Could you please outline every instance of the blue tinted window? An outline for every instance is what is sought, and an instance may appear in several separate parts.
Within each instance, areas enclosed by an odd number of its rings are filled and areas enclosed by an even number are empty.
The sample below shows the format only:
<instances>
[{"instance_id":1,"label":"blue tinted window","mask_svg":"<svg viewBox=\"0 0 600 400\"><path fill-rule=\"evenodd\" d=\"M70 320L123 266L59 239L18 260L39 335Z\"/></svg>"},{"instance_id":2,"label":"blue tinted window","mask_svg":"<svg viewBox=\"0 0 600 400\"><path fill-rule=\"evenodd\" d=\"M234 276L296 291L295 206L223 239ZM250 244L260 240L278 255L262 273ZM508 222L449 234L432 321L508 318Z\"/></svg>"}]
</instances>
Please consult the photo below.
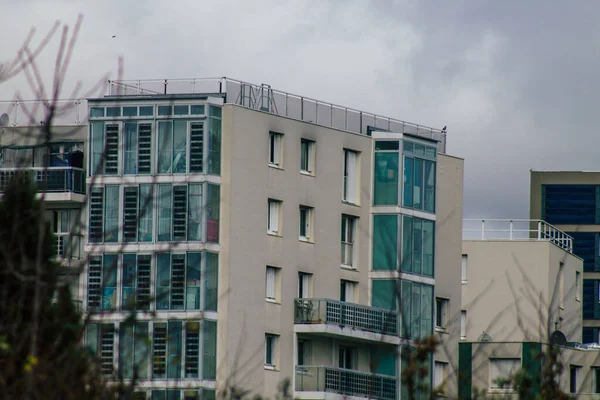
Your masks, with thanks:
<instances>
[{"instance_id":1,"label":"blue tinted window","mask_svg":"<svg viewBox=\"0 0 600 400\"><path fill-rule=\"evenodd\" d=\"M153 106L140 106L139 111L139 115L142 116L152 116L153 114Z\"/></svg>"},{"instance_id":2,"label":"blue tinted window","mask_svg":"<svg viewBox=\"0 0 600 400\"><path fill-rule=\"evenodd\" d=\"M589 272L600 271L600 266L597 266L596 258L597 250L596 252L597 234L593 232L568 232L568 234L572 236L574 240L573 247L573 253L582 258L585 272Z\"/></svg>"},{"instance_id":3,"label":"blue tinted window","mask_svg":"<svg viewBox=\"0 0 600 400\"><path fill-rule=\"evenodd\" d=\"M598 343L599 341L599 332L600 328L590 327L583 327L582 342L583 343Z\"/></svg>"},{"instance_id":4,"label":"blue tinted window","mask_svg":"<svg viewBox=\"0 0 600 400\"><path fill-rule=\"evenodd\" d=\"M584 279L583 288L583 319L600 319L600 304L598 294L599 284L600 280Z\"/></svg>"},{"instance_id":5,"label":"blue tinted window","mask_svg":"<svg viewBox=\"0 0 600 400\"><path fill-rule=\"evenodd\" d=\"M596 224L596 186L592 185L544 185L542 189L543 213L543 219L552 224Z\"/></svg>"},{"instance_id":6,"label":"blue tinted window","mask_svg":"<svg viewBox=\"0 0 600 400\"><path fill-rule=\"evenodd\" d=\"M191 114L196 115L200 114L204 114L204 105L191 105Z\"/></svg>"}]
</instances>

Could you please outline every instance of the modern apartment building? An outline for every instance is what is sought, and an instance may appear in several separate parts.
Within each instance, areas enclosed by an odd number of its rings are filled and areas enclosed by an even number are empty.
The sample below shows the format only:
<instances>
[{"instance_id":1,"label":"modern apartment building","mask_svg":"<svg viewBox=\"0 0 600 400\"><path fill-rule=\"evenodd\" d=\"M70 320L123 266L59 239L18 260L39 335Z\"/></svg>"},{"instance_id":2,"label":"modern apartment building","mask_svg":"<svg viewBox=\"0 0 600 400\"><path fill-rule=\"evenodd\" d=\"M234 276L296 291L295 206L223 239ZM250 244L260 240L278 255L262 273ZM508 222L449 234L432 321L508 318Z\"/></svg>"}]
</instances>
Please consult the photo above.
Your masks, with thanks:
<instances>
[{"instance_id":1,"label":"modern apartment building","mask_svg":"<svg viewBox=\"0 0 600 400\"><path fill-rule=\"evenodd\" d=\"M400 380L403 360L416 339L433 334L435 298L442 298L446 313L460 312L460 274L463 160L445 154L445 132L251 84L223 78L214 80L112 82L109 96L87 100L88 120L85 157L87 205L85 251L89 265L79 280L84 310L94 313L86 334L86 344L102 361L103 372L127 378L137 377L140 398L171 399L214 398L216 391L234 385L271 398L281 381L289 378L295 399L354 398L399 399L408 395ZM458 321L450 319L434 329L444 344L431 360L428 381L454 395L457 390L455 371L460 330Z\"/></svg>"},{"instance_id":2,"label":"modern apartment building","mask_svg":"<svg viewBox=\"0 0 600 400\"><path fill-rule=\"evenodd\" d=\"M564 171L560 172L542 171L531 171L530 212L531 218L542 219L571 235L574 239L573 252L583 259L584 266L583 279L583 324L582 337L583 343L599 343L600 317L600 210L600 172Z\"/></svg>"}]
</instances>

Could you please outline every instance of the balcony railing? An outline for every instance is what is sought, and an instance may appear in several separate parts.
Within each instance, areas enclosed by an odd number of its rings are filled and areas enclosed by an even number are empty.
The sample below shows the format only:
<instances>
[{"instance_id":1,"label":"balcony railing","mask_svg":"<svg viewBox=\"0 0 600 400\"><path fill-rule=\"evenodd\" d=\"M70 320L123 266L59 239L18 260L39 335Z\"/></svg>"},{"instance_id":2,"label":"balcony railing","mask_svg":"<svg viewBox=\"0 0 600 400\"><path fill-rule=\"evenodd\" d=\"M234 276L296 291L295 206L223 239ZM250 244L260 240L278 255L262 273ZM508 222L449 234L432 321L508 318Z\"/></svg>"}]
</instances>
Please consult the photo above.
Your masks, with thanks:
<instances>
[{"instance_id":1,"label":"balcony railing","mask_svg":"<svg viewBox=\"0 0 600 400\"><path fill-rule=\"evenodd\" d=\"M59 258L64 259L70 259L81 260L83 253L83 248L82 243L83 241L81 236L68 233L57 233L56 248L56 254Z\"/></svg>"},{"instance_id":2,"label":"balcony railing","mask_svg":"<svg viewBox=\"0 0 600 400\"><path fill-rule=\"evenodd\" d=\"M573 246L573 237L564 232L543 220L515 219L465 219L463 226L463 240L536 240L549 241L569 252L572 252Z\"/></svg>"},{"instance_id":3,"label":"balcony railing","mask_svg":"<svg viewBox=\"0 0 600 400\"><path fill-rule=\"evenodd\" d=\"M389 310L376 308L367 306L328 299L295 299L295 324L330 324L383 334L395 336L398 336L398 317L397 313Z\"/></svg>"},{"instance_id":4,"label":"balcony railing","mask_svg":"<svg viewBox=\"0 0 600 400\"><path fill-rule=\"evenodd\" d=\"M40 167L22 168L0 168L0 192L4 192L11 179L19 173L23 173L24 176L34 181L39 191L49 193L57 193L70 192L80 194L85 194L86 186L85 170L73 167L51 167L45 168Z\"/></svg>"},{"instance_id":5,"label":"balcony railing","mask_svg":"<svg viewBox=\"0 0 600 400\"><path fill-rule=\"evenodd\" d=\"M330 392L338 393L343 395L370 398L368 399L391 400L397 398L397 378L389 376L325 366L296 366L295 371L295 391Z\"/></svg>"}]
</instances>

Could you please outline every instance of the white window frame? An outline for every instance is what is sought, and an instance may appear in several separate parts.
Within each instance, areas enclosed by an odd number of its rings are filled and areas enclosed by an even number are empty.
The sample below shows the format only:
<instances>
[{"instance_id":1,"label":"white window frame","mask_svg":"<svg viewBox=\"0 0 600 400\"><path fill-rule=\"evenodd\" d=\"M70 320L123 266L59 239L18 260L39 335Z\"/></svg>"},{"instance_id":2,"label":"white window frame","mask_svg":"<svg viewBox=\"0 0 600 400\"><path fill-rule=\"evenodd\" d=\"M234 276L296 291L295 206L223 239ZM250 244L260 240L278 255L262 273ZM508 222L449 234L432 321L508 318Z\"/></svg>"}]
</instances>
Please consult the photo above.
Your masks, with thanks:
<instances>
[{"instance_id":1,"label":"white window frame","mask_svg":"<svg viewBox=\"0 0 600 400\"><path fill-rule=\"evenodd\" d=\"M273 302L277 302L279 298L278 282L280 269L276 267L270 266L266 266L266 273L265 280L266 278L265 297L266 301Z\"/></svg>"},{"instance_id":2,"label":"white window frame","mask_svg":"<svg viewBox=\"0 0 600 400\"><path fill-rule=\"evenodd\" d=\"M299 238L301 241L310 242L314 241L313 235L314 229L313 230L314 220L314 208L308 206L300 205L299 210ZM305 213L304 219L304 223L302 222L303 218L302 217L303 213ZM304 224L304 229L302 228Z\"/></svg>"},{"instance_id":3,"label":"white window frame","mask_svg":"<svg viewBox=\"0 0 600 400\"><path fill-rule=\"evenodd\" d=\"M444 387L448 376L448 372L449 364L448 362L438 361L436 360L434 364L434 387L442 393L442 394L446 392Z\"/></svg>"},{"instance_id":4,"label":"white window frame","mask_svg":"<svg viewBox=\"0 0 600 400\"><path fill-rule=\"evenodd\" d=\"M340 282L340 301L351 303L357 303L357 288L358 282L352 281L342 279ZM342 297L344 298L343 301Z\"/></svg>"},{"instance_id":5,"label":"white window frame","mask_svg":"<svg viewBox=\"0 0 600 400\"><path fill-rule=\"evenodd\" d=\"M312 298L312 280L313 274L304 272L298 272L298 285L297 298Z\"/></svg>"},{"instance_id":6,"label":"white window frame","mask_svg":"<svg viewBox=\"0 0 600 400\"><path fill-rule=\"evenodd\" d=\"M357 259L356 255L357 251L357 245L358 217L342 214L341 233L341 266L348 267L356 270L356 263Z\"/></svg>"},{"instance_id":7,"label":"white window frame","mask_svg":"<svg viewBox=\"0 0 600 400\"><path fill-rule=\"evenodd\" d=\"M311 345L311 341L304 339L298 339L297 352L297 365L302 366L311 365L312 352ZM302 353L302 360L300 360L300 356ZM308 370L305 370L301 372L308 372Z\"/></svg>"},{"instance_id":8,"label":"white window frame","mask_svg":"<svg viewBox=\"0 0 600 400\"><path fill-rule=\"evenodd\" d=\"M266 369L276 369L278 365L278 349L279 335L267 333L265 335L265 359L264 364ZM269 361L267 358L267 352L269 345L270 347L271 358Z\"/></svg>"},{"instance_id":9,"label":"white window frame","mask_svg":"<svg viewBox=\"0 0 600 400\"><path fill-rule=\"evenodd\" d=\"M467 318L467 311L465 310L461 310L460 319L460 340L466 340L466 336Z\"/></svg>"},{"instance_id":10,"label":"white window frame","mask_svg":"<svg viewBox=\"0 0 600 400\"><path fill-rule=\"evenodd\" d=\"M436 313L435 316L435 328L443 330L446 330L448 324L449 304L449 299L440 297L436 297L435 300ZM438 315L441 315L442 324L440 325L437 324L438 320ZM438 300L441 306L442 307L438 307Z\"/></svg>"},{"instance_id":11,"label":"white window frame","mask_svg":"<svg viewBox=\"0 0 600 400\"><path fill-rule=\"evenodd\" d=\"M461 260L461 283L463 284L467 284L468 280L468 256L467 254L463 254Z\"/></svg>"},{"instance_id":12,"label":"white window frame","mask_svg":"<svg viewBox=\"0 0 600 400\"><path fill-rule=\"evenodd\" d=\"M273 235L279 236L281 231L281 215L282 201L274 199L268 199L268 205L267 228L267 233Z\"/></svg>"},{"instance_id":13,"label":"white window frame","mask_svg":"<svg viewBox=\"0 0 600 400\"><path fill-rule=\"evenodd\" d=\"M359 153L356 151L348 149L344 149L343 166L343 201L349 203L359 205L358 195L359 179L358 167L359 163Z\"/></svg>"},{"instance_id":14,"label":"white window frame","mask_svg":"<svg viewBox=\"0 0 600 400\"><path fill-rule=\"evenodd\" d=\"M314 175L315 171L315 154L316 142L313 140L301 138L300 161L300 172L304 174L310 175ZM305 150L306 146L306 164L308 165L303 165L303 158Z\"/></svg>"},{"instance_id":15,"label":"white window frame","mask_svg":"<svg viewBox=\"0 0 600 400\"><path fill-rule=\"evenodd\" d=\"M512 385L500 386L497 382L498 379L504 379L508 378L518 371L521 366L521 358L489 358L489 386L490 390L501 391L512 391Z\"/></svg>"},{"instance_id":16,"label":"white window frame","mask_svg":"<svg viewBox=\"0 0 600 400\"><path fill-rule=\"evenodd\" d=\"M581 300L580 296L581 286L581 273L580 271L576 271L575 282L575 297L576 301L580 302Z\"/></svg>"},{"instance_id":17,"label":"white window frame","mask_svg":"<svg viewBox=\"0 0 600 400\"><path fill-rule=\"evenodd\" d=\"M269 166L277 167L278 168L282 168L282 154L283 134L281 133L270 131L269 134Z\"/></svg>"}]
</instances>

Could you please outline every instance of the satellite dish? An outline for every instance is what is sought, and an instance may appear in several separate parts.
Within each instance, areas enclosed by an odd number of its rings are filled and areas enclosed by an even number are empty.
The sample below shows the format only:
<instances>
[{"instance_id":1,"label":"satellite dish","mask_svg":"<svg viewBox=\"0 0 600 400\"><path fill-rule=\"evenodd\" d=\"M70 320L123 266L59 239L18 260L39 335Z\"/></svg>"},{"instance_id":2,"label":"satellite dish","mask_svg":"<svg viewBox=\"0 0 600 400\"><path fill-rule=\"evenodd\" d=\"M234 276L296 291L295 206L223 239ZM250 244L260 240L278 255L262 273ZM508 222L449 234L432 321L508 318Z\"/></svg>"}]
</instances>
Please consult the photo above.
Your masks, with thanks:
<instances>
[{"instance_id":1,"label":"satellite dish","mask_svg":"<svg viewBox=\"0 0 600 400\"><path fill-rule=\"evenodd\" d=\"M563 346L567 343L567 340L564 334L560 331L556 330L551 334L550 338L550 342L552 345L556 345Z\"/></svg>"},{"instance_id":2,"label":"satellite dish","mask_svg":"<svg viewBox=\"0 0 600 400\"><path fill-rule=\"evenodd\" d=\"M9 115L6 113L2 113L4 114L0 115L0 127L5 127L9 126L10 120Z\"/></svg>"},{"instance_id":3,"label":"satellite dish","mask_svg":"<svg viewBox=\"0 0 600 400\"><path fill-rule=\"evenodd\" d=\"M478 342L492 342L492 337L489 335L484 331L483 332L480 336L479 335Z\"/></svg>"}]
</instances>

